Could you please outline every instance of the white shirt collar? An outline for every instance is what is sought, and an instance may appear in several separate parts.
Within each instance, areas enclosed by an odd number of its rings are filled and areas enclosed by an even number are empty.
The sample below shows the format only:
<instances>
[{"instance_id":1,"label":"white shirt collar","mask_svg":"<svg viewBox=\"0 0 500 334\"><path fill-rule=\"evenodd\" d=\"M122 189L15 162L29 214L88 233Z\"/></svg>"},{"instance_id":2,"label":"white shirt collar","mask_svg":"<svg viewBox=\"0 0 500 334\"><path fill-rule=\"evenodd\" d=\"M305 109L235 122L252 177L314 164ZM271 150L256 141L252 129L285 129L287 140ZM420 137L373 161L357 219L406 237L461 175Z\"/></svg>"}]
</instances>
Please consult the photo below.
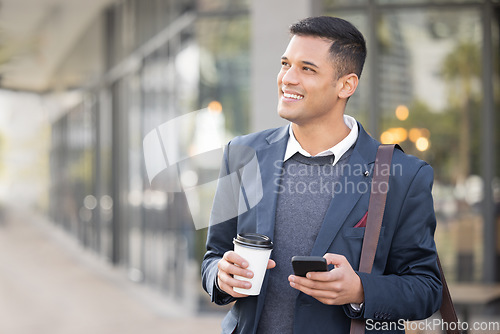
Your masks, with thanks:
<instances>
[{"instance_id":1,"label":"white shirt collar","mask_svg":"<svg viewBox=\"0 0 500 334\"><path fill-rule=\"evenodd\" d=\"M358 137L358 128L356 120L352 117L348 115L344 115L344 122L351 130L347 136L340 142L334 146L329 149L319 153L314 156L324 156L334 154L335 158L333 164L334 166L342 156L356 141ZM298 152L307 157L311 157L311 154L310 154L302 148L300 144L294 136L291 124L289 126L289 137L285 154L284 161L288 160L291 157Z\"/></svg>"}]
</instances>

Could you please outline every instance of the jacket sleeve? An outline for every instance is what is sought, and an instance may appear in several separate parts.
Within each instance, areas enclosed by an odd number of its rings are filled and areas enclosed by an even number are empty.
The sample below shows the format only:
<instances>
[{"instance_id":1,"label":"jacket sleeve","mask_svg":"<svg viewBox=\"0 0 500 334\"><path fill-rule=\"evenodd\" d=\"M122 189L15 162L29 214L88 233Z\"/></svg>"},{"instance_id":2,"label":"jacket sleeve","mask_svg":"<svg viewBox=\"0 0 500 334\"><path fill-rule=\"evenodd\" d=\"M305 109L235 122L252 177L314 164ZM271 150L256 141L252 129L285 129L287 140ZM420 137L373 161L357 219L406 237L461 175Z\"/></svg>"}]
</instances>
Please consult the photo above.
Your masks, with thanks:
<instances>
[{"instance_id":1,"label":"jacket sleeve","mask_svg":"<svg viewBox=\"0 0 500 334\"><path fill-rule=\"evenodd\" d=\"M419 169L409 187L400 212L397 225L389 252L386 268L383 275L358 272L363 286L365 297L363 317L378 320L416 320L428 318L441 306L442 286L437 262L437 253L434 241L434 234L436 223L431 192L433 180L433 169L426 164ZM391 205L388 200L386 206Z\"/></svg>"},{"instance_id":2,"label":"jacket sleeve","mask_svg":"<svg viewBox=\"0 0 500 334\"><path fill-rule=\"evenodd\" d=\"M229 221L209 227L209 230L207 240L207 250L202 263L202 284L204 289L211 296L211 301L219 305L224 305L236 300L236 299L219 289L216 284L218 269L217 264L227 250L232 250L232 244L228 244L224 240L224 235L228 236L226 240L232 240L232 234L230 231L235 223ZM236 228L234 228L234 235L236 235ZM229 227L226 229L222 228L224 227Z\"/></svg>"},{"instance_id":3,"label":"jacket sleeve","mask_svg":"<svg viewBox=\"0 0 500 334\"><path fill-rule=\"evenodd\" d=\"M209 223L206 247L207 251L204 256L201 268L202 280L203 289L211 296L211 301L219 305L224 305L236 300L232 296L222 291L217 287L216 282L218 270L217 264L226 252L233 249L232 239L237 235L237 207L239 191L239 186L237 180L232 176L228 161L229 149L229 143L224 153L223 163L221 168Z\"/></svg>"}]
</instances>

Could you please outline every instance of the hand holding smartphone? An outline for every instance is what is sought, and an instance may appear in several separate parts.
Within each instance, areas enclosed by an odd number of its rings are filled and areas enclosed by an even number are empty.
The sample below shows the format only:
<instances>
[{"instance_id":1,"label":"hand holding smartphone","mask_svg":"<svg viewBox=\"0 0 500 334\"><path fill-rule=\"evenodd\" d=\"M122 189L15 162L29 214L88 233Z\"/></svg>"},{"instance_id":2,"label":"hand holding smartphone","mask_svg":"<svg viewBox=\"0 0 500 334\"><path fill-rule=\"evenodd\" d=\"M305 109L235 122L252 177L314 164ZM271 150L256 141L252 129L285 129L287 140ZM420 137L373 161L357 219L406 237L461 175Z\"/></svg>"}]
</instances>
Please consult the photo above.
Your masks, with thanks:
<instances>
[{"instance_id":1,"label":"hand holding smartphone","mask_svg":"<svg viewBox=\"0 0 500 334\"><path fill-rule=\"evenodd\" d=\"M293 256L292 259L292 265L295 275L297 276L306 277L307 272L324 272L328 271L327 262L325 258L318 256Z\"/></svg>"}]
</instances>

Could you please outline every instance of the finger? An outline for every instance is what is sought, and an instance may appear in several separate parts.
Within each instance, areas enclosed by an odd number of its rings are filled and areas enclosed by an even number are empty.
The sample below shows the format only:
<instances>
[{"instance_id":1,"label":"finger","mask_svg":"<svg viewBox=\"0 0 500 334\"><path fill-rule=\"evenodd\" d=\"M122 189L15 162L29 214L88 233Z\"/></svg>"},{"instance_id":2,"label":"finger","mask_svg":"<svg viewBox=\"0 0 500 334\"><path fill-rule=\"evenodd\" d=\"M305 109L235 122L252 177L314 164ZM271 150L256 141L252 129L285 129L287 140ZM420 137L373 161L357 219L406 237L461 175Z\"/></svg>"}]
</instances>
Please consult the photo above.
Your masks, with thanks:
<instances>
[{"instance_id":1,"label":"finger","mask_svg":"<svg viewBox=\"0 0 500 334\"><path fill-rule=\"evenodd\" d=\"M236 275L251 278L253 277L253 272L249 270L241 268L240 267L233 264L224 259L221 259L218 263L218 268L220 272L224 272L231 275Z\"/></svg>"},{"instance_id":2,"label":"finger","mask_svg":"<svg viewBox=\"0 0 500 334\"><path fill-rule=\"evenodd\" d=\"M236 287L246 289L250 289L251 287L251 283L246 281L239 280L233 277L225 272L219 270L218 274L219 282L219 286L222 288L221 284L227 286L231 291L233 287Z\"/></svg>"},{"instance_id":3,"label":"finger","mask_svg":"<svg viewBox=\"0 0 500 334\"><path fill-rule=\"evenodd\" d=\"M241 294L234 291L232 287L220 281L219 284L220 289L221 289L233 297L238 298L247 297L247 295Z\"/></svg>"},{"instance_id":4,"label":"finger","mask_svg":"<svg viewBox=\"0 0 500 334\"><path fill-rule=\"evenodd\" d=\"M332 283L336 281L335 276L333 270L329 272L309 272L306 277L303 277L292 275L289 276L289 280L308 287L311 288L322 289L327 288Z\"/></svg>"},{"instance_id":5,"label":"finger","mask_svg":"<svg viewBox=\"0 0 500 334\"><path fill-rule=\"evenodd\" d=\"M323 257L327 260L327 264L331 264L335 266L335 267L339 267L348 263L347 259L342 255L330 253L326 253Z\"/></svg>"},{"instance_id":6,"label":"finger","mask_svg":"<svg viewBox=\"0 0 500 334\"><path fill-rule=\"evenodd\" d=\"M276 262L273 260L271 258L268 262L267 269L271 269L275 267L276 266Z\"/></svg>"},{"instance_id":7,"label":"finger","mask_svg":"<svg viewBox=\"0 0 500 334\"><path fill-rule=\"evenodd\" d=\"M233 251L227 251L223 256L223 258L227 261L236 265L243 268L247 268L249 264L245 259Z\"/></svg>"},{"instance_id":8,"label":"finger","mask_svg":"<svg viewBox=\"0 0 500 334\"><path fill-rule=\"evenodd\" d=\"M335 299L338 295L336 292L324 289L317 289L313 288L300 284L296 282L290 282L290 286L298 290L319 300L320 298L327 299Z\"/></svg>"},{"instance_id":9,"label":"finger","mask_svg":"<svg viewBox=\"0 0 500 334\"><path fill-rule=\"evenodd\" d=\"M298 285L303 286L309 289L326 290L327 290L331 289L332 283L333 282L327 281L322 281L312 280L307 278L291 275L289 277L289 281Z\"/></svg>"},{"instance_id":10,"label":"finger","mask_svg":"<svg viewBox=\"0 0 500 334\"><path fill-rule=\"evenodd\" d=\"M342 276L342 272L341 274L340 268L336 269L333 269L328 272L311 272L307 273L306 278L313 281L328 282L333 282L339 280Z\"/></svg>"},{"instance_id":11,"label":"finger","mask_svg":"<svg viewBox=\"0 0 500 334\"><path fill-rule=\"evenodd\" d=\"M297 285L304 287L310 290L325 291L329 293L335 293L335 296L342 292L342 282L337 281L326 278L325 277L323 281L310 279L299 277L294 277L292 274L289 279L289 280ZM316 274L321 274L324 275L329 273L313 273ZM318 296L324 296L322 293ZM327 296L332 297L328 293Z\"/></svg>"}]
</instances>

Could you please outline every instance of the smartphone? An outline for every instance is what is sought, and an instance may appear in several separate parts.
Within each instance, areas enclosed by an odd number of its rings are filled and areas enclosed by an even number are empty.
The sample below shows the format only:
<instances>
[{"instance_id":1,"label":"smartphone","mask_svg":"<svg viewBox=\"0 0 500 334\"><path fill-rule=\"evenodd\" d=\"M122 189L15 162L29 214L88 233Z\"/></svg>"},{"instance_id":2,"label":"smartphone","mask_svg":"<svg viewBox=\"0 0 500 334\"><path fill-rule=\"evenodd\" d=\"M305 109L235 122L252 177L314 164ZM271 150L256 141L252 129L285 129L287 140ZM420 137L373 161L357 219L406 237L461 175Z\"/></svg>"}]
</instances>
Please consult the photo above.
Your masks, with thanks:
<instances>
[{"instance_id":1,"label":"smartphone","mask_svg":"<svg viewBox=\"0 0 500 334\"><path fill-rule=\"evenodd\" d=\"M327 262L325 258L318 256L293 256L292 259L292 265L295 275L297 276L306 277L307 272L324 272L328 270Z\"/></svg>"}]
</instances>

